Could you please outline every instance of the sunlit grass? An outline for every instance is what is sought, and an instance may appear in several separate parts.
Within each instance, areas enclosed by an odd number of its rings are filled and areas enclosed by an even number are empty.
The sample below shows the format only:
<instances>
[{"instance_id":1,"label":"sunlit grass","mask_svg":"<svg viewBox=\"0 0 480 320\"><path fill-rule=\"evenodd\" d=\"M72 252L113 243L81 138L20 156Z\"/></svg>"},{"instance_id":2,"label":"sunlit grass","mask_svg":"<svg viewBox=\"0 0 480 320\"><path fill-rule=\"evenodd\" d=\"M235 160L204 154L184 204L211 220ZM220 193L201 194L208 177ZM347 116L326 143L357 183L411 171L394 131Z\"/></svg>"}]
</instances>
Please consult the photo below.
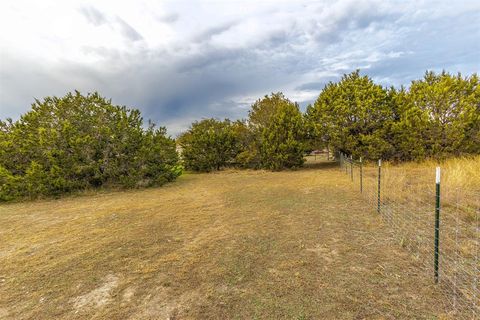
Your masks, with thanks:
<instances>
[{"instance_id":1,"label":"sunlit grass","mask_svg":"<svg viewBox=\"0 0 480 320\"><path fill-rule=\"evenodd\" d=\"M415 263L405 251L389 241L388 229L332 163L308 161L306 168L281 172L233 170L207 174L189 174L162 188L103 193L49 200L0 205L0 318L15 319L268 319L371 319L388 318L394 319L433 318L447 312L429 278L418 274Z\"/></svg>"}]
</instances>

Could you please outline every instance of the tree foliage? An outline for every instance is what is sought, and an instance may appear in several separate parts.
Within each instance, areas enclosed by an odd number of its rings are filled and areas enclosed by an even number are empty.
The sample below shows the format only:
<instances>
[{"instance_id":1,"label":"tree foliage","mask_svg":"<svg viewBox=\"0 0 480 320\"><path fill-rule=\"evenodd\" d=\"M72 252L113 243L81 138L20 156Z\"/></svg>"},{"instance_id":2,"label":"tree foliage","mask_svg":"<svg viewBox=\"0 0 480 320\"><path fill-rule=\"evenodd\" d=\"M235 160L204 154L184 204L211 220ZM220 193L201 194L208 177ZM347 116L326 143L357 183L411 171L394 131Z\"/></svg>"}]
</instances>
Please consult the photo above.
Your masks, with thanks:
<instances>
[{"instance_id":1,"label":"tree foliage","mask_svg":"<svg viewBox=\"0 0 480 320\"><path fill-rule=\"evenodd\" d=\"M182 150L182 157L186 169L197 171L202 171L206 172L214 170L220 170L221 168L231 164L238 152L237 141L232 123L227 119L223 121L212 118L194 122L191 126L190 129L180 136L179 140Z\"/></svg>"},{"instance_id":2,"label":"tree foliage","mask_svg":"<svg viewBox=\"0 0 480 320\"><path fill-rule=\"evenodd\" d=\"M305 151L304 136L305 130L302 115L297 104L292 103L288 100L283 100L277 107L261 132L261 162L263 168L274 170L280 170L286 168L300 167L304 161L304 149Z\"/></svg>"},{"instance_id":3,"label":"tree foliage","mask_svg":"<svg viewBox=\"0 0 480 320\"><path fill-rule=\"evenodd\" d=\"M477 75L464 79L460 74L453 76L445 72L438 74L431 72L426 72L422 80L413 81L407 96L403 101L403 108L410 112L417 113L422 116L422 121L418 121L420 125L416 126L413 131L418 136L423 138L424 143L423 147L425 156L443 157L449 155L458 155L466 153L478 153L480 149L479 131L478 129L480 113L479 109L480 103L480 95L479 80ZM408 114L400 118L400 123L409 121Z\"/></svg>"},{"instance_id":4,"label":"tree foliage","mask_svg":"<svg viewBox=\"0 0 480 320\"><path fill-rule=\"evenodd\" d=\"M476 74L469 77L453 76L445 72L438 74L427 72L423 79L412 82L408 89L403 88L397 89L392 88L386 89L376 84L366 76L361 76L358 70L343 77L340 82L327 84L313 105L307 108L306 115L307 126L312 137L337 150L359 157L374 159L416 160L431 157L441 158L451 155L476 154L480 153L480 97L479 80Z\"/></svg>"},{"instance_id":5,"label":"tree foliage","mask_svg":"<svg viewBox=\"0 0 480 320\"><path fill-rule=\"evenodd\" d=\"M174 140L166 136L166 128L156 128L152 123L147 129L143 129L143 121L138 110L114 105L96 92L85 96L76 91L63 97L47 97L42 101L36 100L31 109L16 122L8 121L2 122L0 126L0 181L5 182L0 190L0 198L5 200L25 196L54 195L76 190L107 185L114 185L126 187L157 185L174 180L180 173Z\"/></svg>"},{"instance_id":6,"label":"tree foliage","mask_svg":"<svg viewBox=\"0 0 480 320\"><path fill-rule=\"evenodd\" d=\"M182 151L182 160L187 169L197 171L210 171L232 166L278 170L302 166L304 150L325 148L368 159L420 160L429 157L439 158L480 153L480 82L477 73L467 77L446 73L426 72L422 79L413 81L409 87L385 88L357 70L342 77L340 81L327 83L313 104L308 106L303 116L297 104L289 100L280 92L267 95L253 103L246 119L237 121L209 119L194 122L189 129L178 138ZM158 185L174 180L181 172L174 140L167 136L165 128L150 124L145 128L139 110L114 105L97 93L85 95L75 92L62 97L48 97L41 101L37 99L30 110L17 121L0 120L0 200L10 200L19 197L35 197L41 195L54 195L81 189L112 185L127 187Z\"/></svg>"},{"instance_id":7,"label":"tree foliage","mask_svg":"<svg viewBox=\"0 0 480 320\"><path fill-rule=\"evenodd\" d=\"M179 141L182 148L182 158L187 169L198 171L208 171L217 170L229 166L238 166L246 168L262 168L276 170L301 166L303 162L304 145L303 140L304 127L302 115L299 109L298 105L285 98L282 93L275 93L256 101L253 105L247 120L232 122L228 120L221 121L214 119L208 119L194 122L188 130L180 136Z\"/></svg>"},{"instance_id":8,"label":"tree foliage","mask_svg":"<svg viewBox=\"0 0 480 320\"><path fill-rule=\"evenodd\" d=\"M248 138L248 145L240 155L242 165L247 167L260 168L275 170L298 167L303 164L303 155L305 147L304 140L305 130L302 115L297 104L289 100L281 92L277 92L258 100L252 105L246 125L249 131Z\"/></svg>"},{"instance_id":9,"label":"tree foliage","mask_svg":"<svg viewBox=\"0 0 480 320\"><path fill-rule=\"evenodd\" d=\"M355 157L363 156L370 158L378 158L390 152L391 146L386 138L386 134L392 118L392 111L388 92L381 86L373 83L371 79L366 76L361 76L358 70L343 77L340 82L336 83L331 82L327 84L315 102L313 106L307 109L307 118L312 122L311 126L315 134L326 144L333 146L336 150L351 154Z\"/></svg>"}]
</instances>

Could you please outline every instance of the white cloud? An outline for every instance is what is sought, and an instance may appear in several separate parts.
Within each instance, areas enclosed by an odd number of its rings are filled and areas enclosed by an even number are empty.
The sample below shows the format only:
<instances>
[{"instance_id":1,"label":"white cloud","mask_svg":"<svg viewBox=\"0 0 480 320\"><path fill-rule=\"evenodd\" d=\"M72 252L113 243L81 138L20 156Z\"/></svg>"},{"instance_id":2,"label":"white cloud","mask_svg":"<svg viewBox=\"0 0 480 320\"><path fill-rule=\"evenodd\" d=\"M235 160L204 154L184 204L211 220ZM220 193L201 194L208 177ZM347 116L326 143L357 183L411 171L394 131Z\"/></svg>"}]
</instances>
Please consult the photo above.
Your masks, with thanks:
<instances>
[{"instance_id":1,"label":"white cloud","mask_svg":"<svg viewBox=\"0 0 480 320\"><path fill-rule=\"evenodd\" d=\"M281 90L292 99L304 104L313 100L326 82L337 79L344 73L360 68L382 83L398 85L420 76L427 69L446 69L452 72L474 73L480 69L478 58L480 33L478 29L480 5L477 1L460 1L453 4L433 0L417 1L344 0L338 1L183 1L103 1L17 0L0 4L0 118L17 116L27 110L34 97L57 95L76 89L86 92L97 90L117 103L140 108L146 116L158 123L167 125L173 134L187 127L192 120L204 117L240 117L246 115L248 104L265 94Z\"/></svg>"}]
</instances>

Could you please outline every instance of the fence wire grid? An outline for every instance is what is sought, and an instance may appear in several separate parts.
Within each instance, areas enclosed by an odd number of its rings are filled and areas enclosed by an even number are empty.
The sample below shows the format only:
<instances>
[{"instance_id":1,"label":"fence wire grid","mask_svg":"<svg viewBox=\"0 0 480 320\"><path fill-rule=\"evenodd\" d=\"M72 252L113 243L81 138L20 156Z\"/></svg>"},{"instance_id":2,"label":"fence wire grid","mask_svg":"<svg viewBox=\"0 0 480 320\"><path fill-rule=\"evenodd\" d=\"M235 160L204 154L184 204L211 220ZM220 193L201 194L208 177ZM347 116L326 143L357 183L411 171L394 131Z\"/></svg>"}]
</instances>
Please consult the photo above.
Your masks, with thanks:
<instances>
[{"instance_id":1,"label":"fence wire grid","mask_svg":"<svg viewBox=\"0 0 480 320\"><path fill-rule=\"evenodd\" d=\"M480 190L468 190L464 188L450 187L440 179L438 245L438 277L436 277L434 264L435 250L436 189L435 168L409 169L382 164L366 164L340 153L339 158L340 169L356 186L363 196L382 217L389 228L392 236L401 246L409 250L424 272L444 295L450 311L455 319L480 319L480 259ZM442 176L449 172L441 172Z\"/></svg>"}]
</instances>

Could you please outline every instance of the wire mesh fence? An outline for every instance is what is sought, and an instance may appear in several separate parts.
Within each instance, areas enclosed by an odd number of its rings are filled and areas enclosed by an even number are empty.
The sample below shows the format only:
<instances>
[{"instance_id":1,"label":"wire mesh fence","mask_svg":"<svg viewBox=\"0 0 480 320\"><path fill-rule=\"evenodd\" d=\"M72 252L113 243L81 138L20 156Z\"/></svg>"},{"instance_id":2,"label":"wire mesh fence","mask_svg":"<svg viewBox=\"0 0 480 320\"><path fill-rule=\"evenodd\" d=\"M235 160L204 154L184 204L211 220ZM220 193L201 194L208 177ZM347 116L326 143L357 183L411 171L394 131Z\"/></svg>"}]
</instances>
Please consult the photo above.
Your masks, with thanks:
<instances>
[{"instance_id":1,"label":"wire mesh fence","mask_svg":"<svg viewBox=\"0 0 480 320\"><path fill-rule=\"evenodd\" d=\"M405 168L379 163L366 165L361 159L356 160L341 153L339 157L340 170L357 186L358 190L384 220L390 231L393 239L411 252L421 269L444 294L454 319L480 319L480 290L479 286L480 270L480 190L456 187L442 182L440 176L435 177L435 168ZM454 173L443 169L442 176L447 176Z\"/></svg>"}]
</instances>

